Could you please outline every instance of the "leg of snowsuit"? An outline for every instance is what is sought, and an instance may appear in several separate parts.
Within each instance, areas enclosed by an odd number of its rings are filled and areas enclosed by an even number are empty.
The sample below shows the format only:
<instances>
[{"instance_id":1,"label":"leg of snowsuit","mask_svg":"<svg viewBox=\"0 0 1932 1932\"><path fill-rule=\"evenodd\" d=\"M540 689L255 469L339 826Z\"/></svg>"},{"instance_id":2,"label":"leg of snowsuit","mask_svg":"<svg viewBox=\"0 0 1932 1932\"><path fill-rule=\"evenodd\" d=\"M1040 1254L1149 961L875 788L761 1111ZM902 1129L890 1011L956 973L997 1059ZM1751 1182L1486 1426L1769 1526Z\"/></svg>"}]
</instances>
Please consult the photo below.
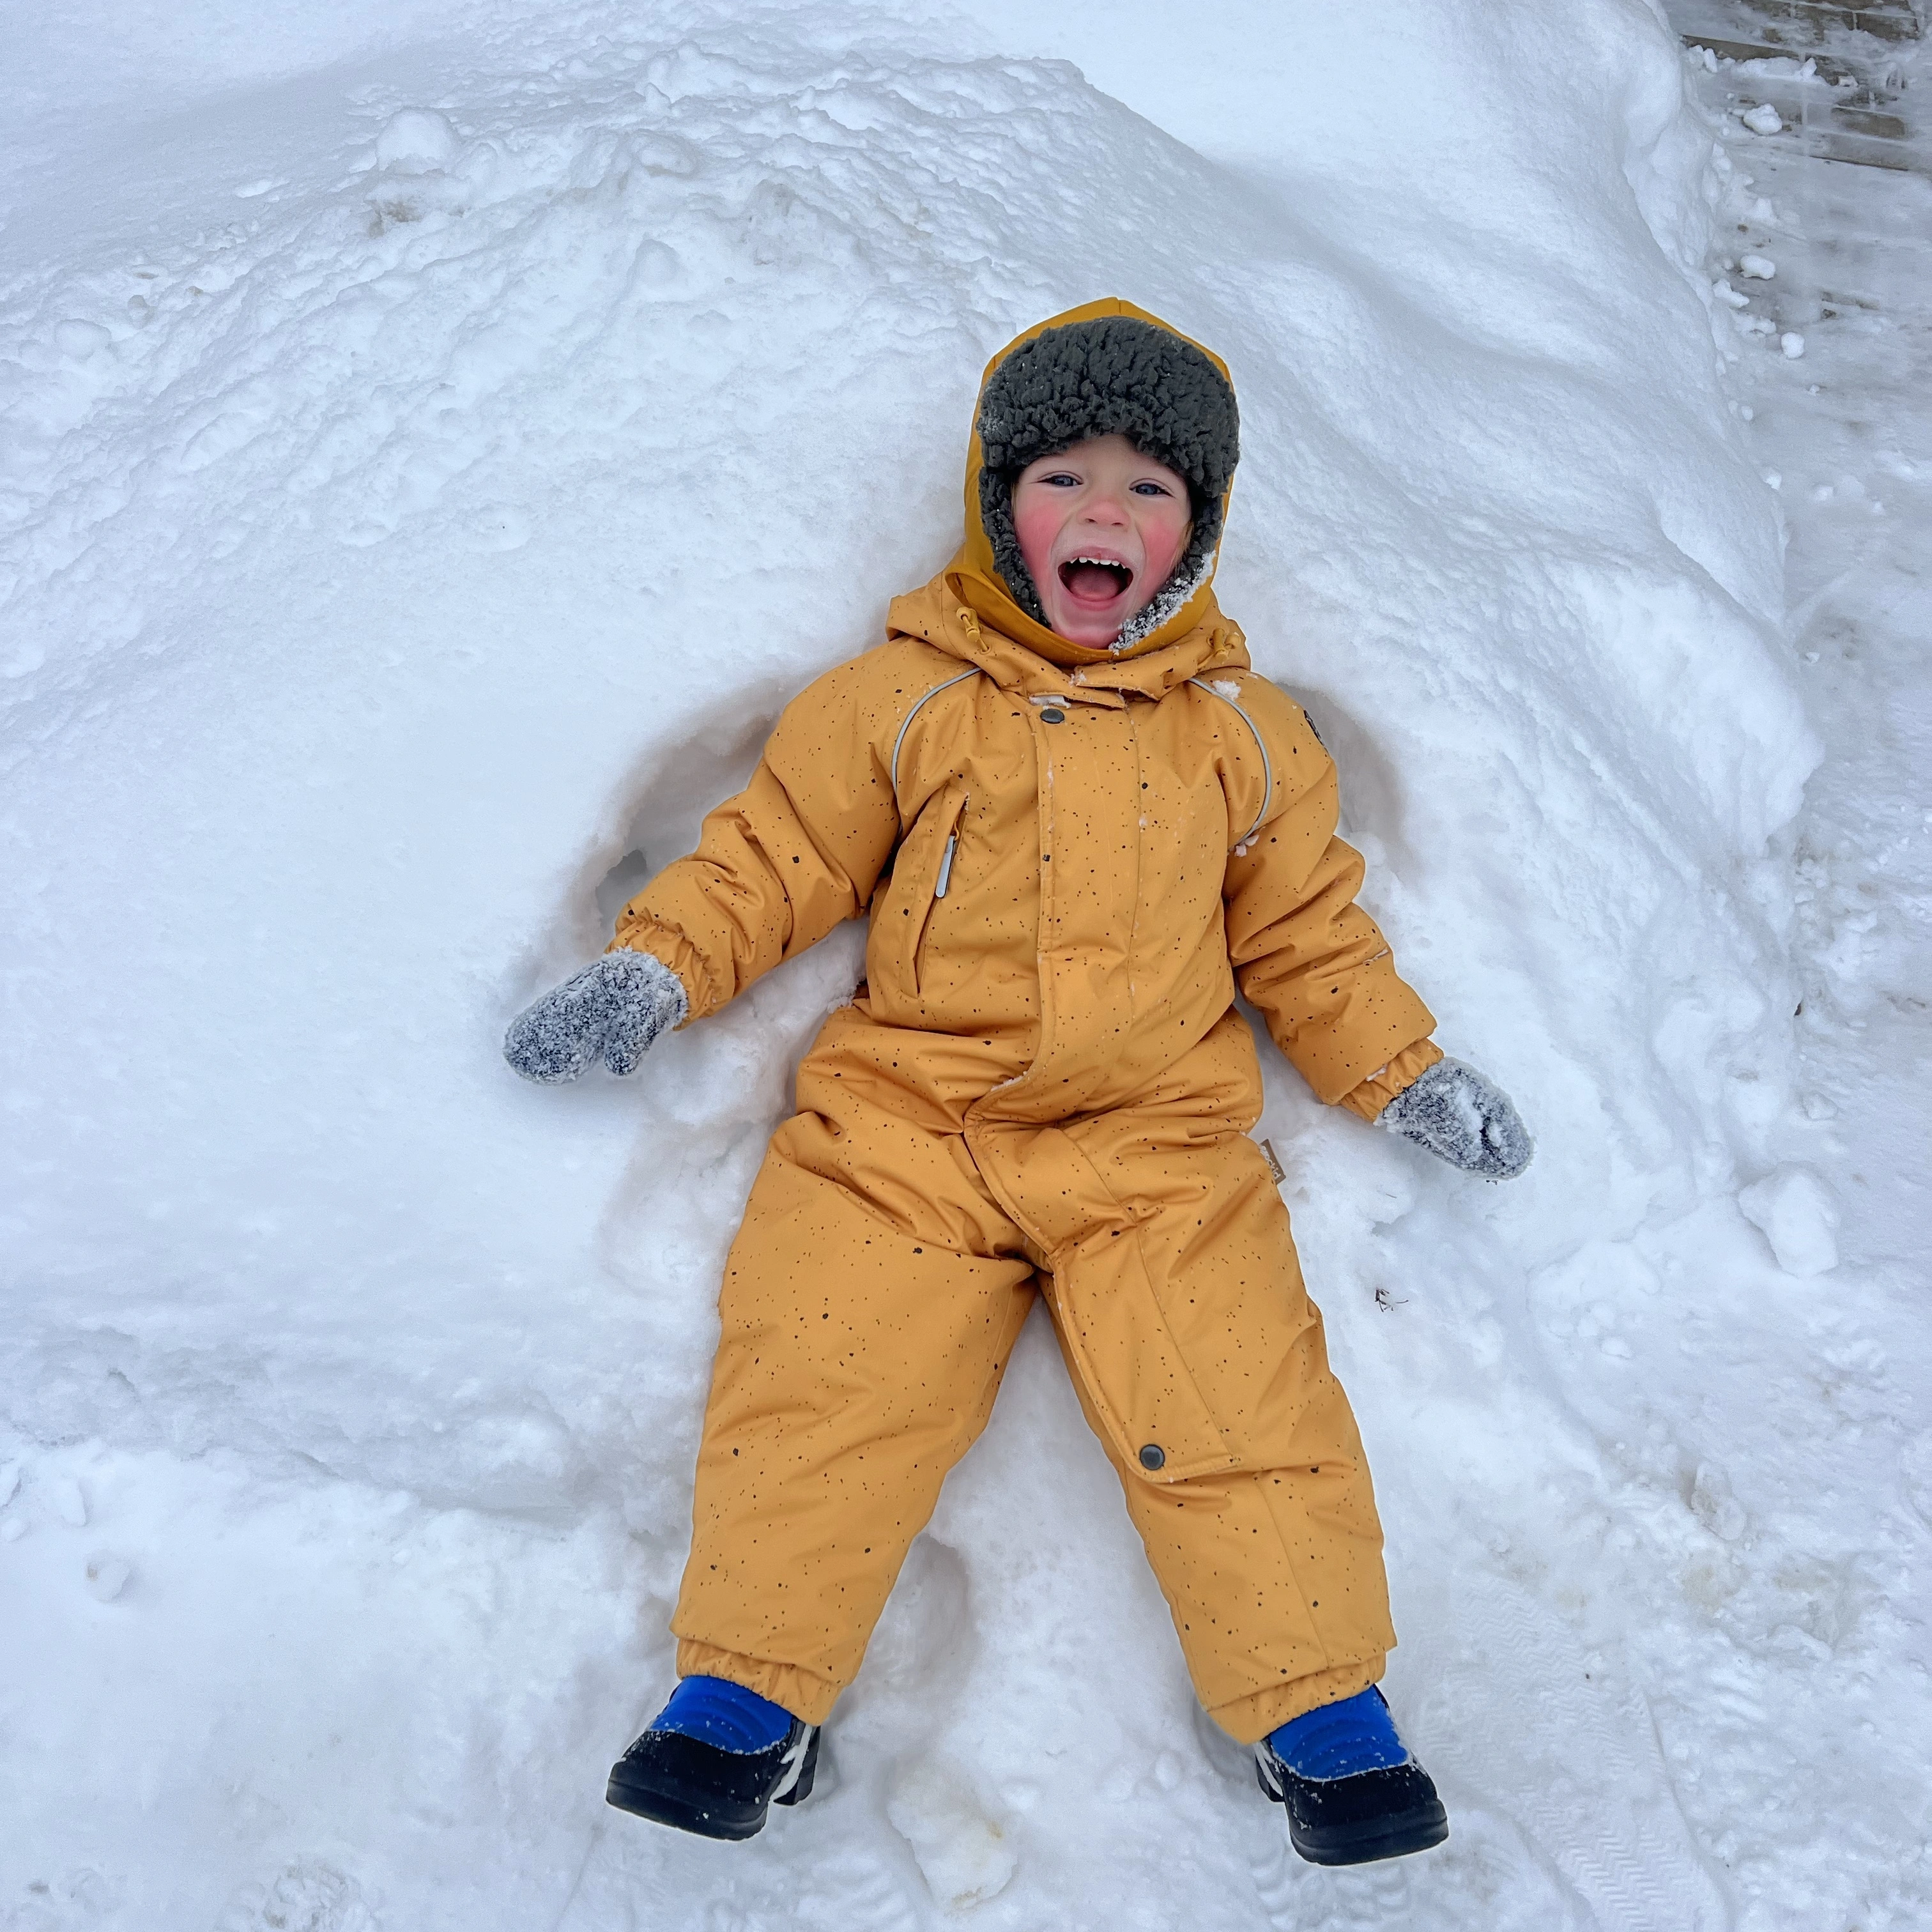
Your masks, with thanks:
<instances>
[{"instance_id":1,"label":"leg of snowsuit","mask_svg":"<svg viewBox=\"0 0 1932 1932\"><path fill-rule=\"evenodd\" d=\"M1346 1397L1328 1370L1319 1317L1306 1295L1280 1198L1247 1131L1259 1081L1245 1026L1220 1027L1148 1093L1125 1106L1060 1126L996 1123L962 1134L964 1109L990 1084L962 1041L956 1076L908 1078L891 1032L838 1016L800 1069L800 1112L776 1134L732 1254L720 1304L723 1328L699 1464L693 1549L675 1619L680 1672L730 1677L816 1723L851 1679L911 1540L928 1519L944 1477L982 1430L1043 1263L1057 1329L1087 1416L1115 1465L1204 1706L1234 1736L1250 1742L1297 1714L1376 1682L1393 1642L1369 1472Z\"/></svg>"},{"instance_id":2,"label":"leg of snowsuit","mask_svg":"<svg viewBox=\"0 0 1932 1932\"><path fill-rule=\"evenodd\" d=\"M1304 1711L1360 1691L1378 1680L1396 1637L1390 1620L1381 1531L1361 1442L1346 1395L1329 1370L1320 1314L1306 1296L1281 1197L1257 1146L1244 1133L1190 1141L1186 1123L1130 1108L1076 1129L1082 1149L1124 1197L1160 1204L1133 1232L1165 1306L1200 1317L1194 1334L1169 1312L1196 1385L1239 1459L1239 1467L1163 1484L1097 1409L1069 1342L1072 1311L1106 1293L1112 1252L1080 1244L1064 1256L1049 1291L1058 1332L1088 1418L1119 1473L1129 1510L1170 1607L1196 1690L1211 1716L1239 1741L1251 1743Z\"/></svg>"},{"instance_id":3,"label":"leg of snowsuit","mask_svg":"<svg viewBox=\"0 0 1932 1932\"><path fill-rule=\"evenodd\" d=\"M1370 1474L1351 1408L1328 1362L1321 1317L1306 1294L1281 1196L1248 1130L1258 1113L1258 1076L1246 1027L1232 1014L1150 1090L1120 1107L1059 1126L972 1133L982 1166L1037 1245L1055 1328L1088 1418L1120 1475L1128 1507L1171 1609L1196 1690L1210 1714L1238 1740L1251 1742L1293 1717L1378 1682L1394 1639Z\"/></svg>"},{"instance_id":4,"label":"leg of snowsuit","mask_svg":"<svg viewBox=\"0 0 1932 1932\"><path fill-rule=\"evenodd\" d=\"M800 1071L799 1113L776 1133L729 1259L719 1304L722 1329L698 1462L692 1550L674 1617L680 1675L719 1675L756 1690L809 1723L821 1723L854 1676L912 1539L928 1520L944 1476L982 1430L1013 1343L1034 1300L1034 1264L1021 1252L1022 1238L982 1186L948 1111L896 1089L892 1112L879 1105L874 1069L839 1054L823 1036Z\"/></svg>"}]
</instances>

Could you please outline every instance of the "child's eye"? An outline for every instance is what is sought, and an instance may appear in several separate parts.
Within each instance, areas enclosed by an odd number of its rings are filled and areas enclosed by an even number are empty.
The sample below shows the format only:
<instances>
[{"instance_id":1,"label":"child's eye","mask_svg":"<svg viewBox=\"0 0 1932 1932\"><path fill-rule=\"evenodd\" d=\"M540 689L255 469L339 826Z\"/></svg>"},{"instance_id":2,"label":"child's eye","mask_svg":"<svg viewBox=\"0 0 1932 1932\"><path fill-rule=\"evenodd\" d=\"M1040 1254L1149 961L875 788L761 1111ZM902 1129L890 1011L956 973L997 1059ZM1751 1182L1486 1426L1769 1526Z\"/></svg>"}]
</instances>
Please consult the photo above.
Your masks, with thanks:
<instances>
[{"instance_id":1,"label":"child's eye","mask_svg":"<svg viewBox=\"0 0 1932 1932\"><path fill-rule=\"evenodd\" d=\"M1036 480L1053 487L1066 488L1079 486L1080 478L1070 472L1054 472Z\"/></svg>"},{"instance_id":2,"label":"child's eye","mask_svg":"<svg viewBox=\"0 0 1932 1932\"><path fill-rule=\"evenodd\" d=\"M1150 480L1144 480L1131 486L1135 494L1146 494L1166 496L1172 494L1166 486Z\"/></svg>"}]
</instances>

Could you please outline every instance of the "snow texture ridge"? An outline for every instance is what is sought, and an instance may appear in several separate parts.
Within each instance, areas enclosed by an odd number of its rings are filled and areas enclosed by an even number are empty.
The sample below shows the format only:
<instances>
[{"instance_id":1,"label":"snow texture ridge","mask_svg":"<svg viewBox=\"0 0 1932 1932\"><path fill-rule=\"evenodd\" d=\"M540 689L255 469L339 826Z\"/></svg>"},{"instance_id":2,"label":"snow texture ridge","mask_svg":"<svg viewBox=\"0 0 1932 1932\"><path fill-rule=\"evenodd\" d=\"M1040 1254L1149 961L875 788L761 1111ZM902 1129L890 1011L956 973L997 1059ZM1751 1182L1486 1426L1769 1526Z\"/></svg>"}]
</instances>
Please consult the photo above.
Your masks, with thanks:
<instances>
[{"instance_id":1,"label":"snow texture ridge","mask_svg":"<svg viewBox=\"0 0 1932 1932\"><path fill-rule=\"evenodd\" d=\"M232 33L212 0L171 9L166 31L121 0L22 27L0 163L0 946L4 946L7 1322L0 1335L0 1622L34 1660L0 1687L0 1923L37 1932L778 1926L1582 1927L1794 1923L1767 1876L1780 1857L1684 1767L1730 1693L1710 1652L1731 1624L1778 1630L1807 1670L1880 1626L1864 1587L1805 1553L1835 1533L1795 1475L1774 1496L1730 1445L1762 1410L1803 1442L1819 1402L1808 1360L1779 1353L1817 1287L1774 1266L1736 1192L1790 1160L1792 907L1779 838L1818 754L1779 646L1780 531L1714 356L1706 263L1716 186L1678 62L1648 8L1606 0L1220 10L1178 50L1166 8L1126 0L1100 44L1069 8L368 4ZM1534 1166L1506 1190L1322 1108L1270 1062L1266 1114L1337 1366L1378 1474L1403 1645L1388 1686L1405 1733L1442 1784L1454 1836L1404 1869L1340 1878L1286 1864L1247 1755L1198 1717L1168 1618L1048 1335L1022 1336L986 1438L949 1484L862 1673L827 1726L818 1790L718 1864L716 1849L605 1815L604 1771L671 1677L665 1626L688 1532L692 1472L726 1248L799 1055L860 959L856 927L659 1042L635 1081L533 1087L504 1068L510 1018L606 943L616 910L742 781L782 703L880 634L886 599L944 562L958 536L960 473L979 370L1017 328L1117 292L1169 318L1228 359L1242 400L1240 483L1216 584L1258 668L1304 702L1342 772L1347 826L1370 862L1368 902L1449 1049L1521 1096L1538 1141ZM1847 1835L1816 1828L1822 1892L1848 1897ZM1728 1765L1765 1761L1745 1717Z\"/></svg>"}]
</instances>

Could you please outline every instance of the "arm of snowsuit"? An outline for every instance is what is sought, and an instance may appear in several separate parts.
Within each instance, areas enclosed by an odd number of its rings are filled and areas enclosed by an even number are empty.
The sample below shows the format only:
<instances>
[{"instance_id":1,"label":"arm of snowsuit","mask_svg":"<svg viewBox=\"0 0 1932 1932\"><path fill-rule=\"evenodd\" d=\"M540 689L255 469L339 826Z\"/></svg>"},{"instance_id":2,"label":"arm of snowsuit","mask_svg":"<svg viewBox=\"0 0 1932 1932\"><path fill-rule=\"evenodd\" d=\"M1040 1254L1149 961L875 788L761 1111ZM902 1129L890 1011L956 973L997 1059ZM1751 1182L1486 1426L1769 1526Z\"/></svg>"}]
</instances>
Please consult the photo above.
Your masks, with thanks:
<instances>
[{"instance_id":1,"label":"arm of snowsuit","mask_svg":"<svg viewBox=\"0 0 1932 1932\"><path fill-rule=\"evenodd\" d=\"M707 814L696 850L662 870L620 913L611 947L650 952L678 975L690 998L687 1022L715 1012L781 961L790 958L865 908L902 830L890 775L881 761L876 701L850 664L824 675L785 708L746 788Z\"/></svg>"},{"instance_id":2,"label":"arm of snowsuit","mask_svg":"<svg viewBox=\"0 0 1932 1932\"><path fill-rule=\"evenodd\" d=\"M1260 676L1242 680L1242 704L1269 754L1262 820L1230 855L1224 889L1229 953L1240 991L1260 1012L1279 1047L1324 1102L1342 1105L1367 1120L1443 1056L1431 1040L1434 1016L1396 972L1388 946L1372 918L1354 902L1365 874L1360 855L1336 836L1340 794L1336 767L1299 706Z\"/></svg>"}]
</instances>

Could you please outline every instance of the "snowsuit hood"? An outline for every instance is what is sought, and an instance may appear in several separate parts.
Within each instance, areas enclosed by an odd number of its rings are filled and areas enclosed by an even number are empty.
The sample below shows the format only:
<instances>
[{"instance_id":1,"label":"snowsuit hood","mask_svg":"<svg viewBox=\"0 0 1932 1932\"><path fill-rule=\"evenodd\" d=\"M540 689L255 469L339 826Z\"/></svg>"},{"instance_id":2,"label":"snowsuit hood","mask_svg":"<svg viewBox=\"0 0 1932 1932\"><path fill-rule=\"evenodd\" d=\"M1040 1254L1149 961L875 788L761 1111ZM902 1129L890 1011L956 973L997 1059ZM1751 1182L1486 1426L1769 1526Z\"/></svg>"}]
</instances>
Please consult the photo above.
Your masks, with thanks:
<instances>
[{"instance_id":1,"label":"snowsuit hood","mask_svg":"<svg viewBox=\"0 0 1932 1932\"><path fill-rule=\"evenodd\" d=\"M1006 638L1063 668L1101 665L1156 652L1218 622L1212 582L1238 453L1238 418L1232 377L1222 359L1161 319L1119 298L1108 298L1054 315L1021 333L986 364L976 402L964 483L965 541L944 576L951 598ZM1176 570L1110 649L1092 650L1057 635L1043 621L1037 595L1022 562L1010 513L1010 481L1026 464L1090 436L1120 433L1187 478L1193 505L1194 524Z\"/></svg>"}]
</instances>

